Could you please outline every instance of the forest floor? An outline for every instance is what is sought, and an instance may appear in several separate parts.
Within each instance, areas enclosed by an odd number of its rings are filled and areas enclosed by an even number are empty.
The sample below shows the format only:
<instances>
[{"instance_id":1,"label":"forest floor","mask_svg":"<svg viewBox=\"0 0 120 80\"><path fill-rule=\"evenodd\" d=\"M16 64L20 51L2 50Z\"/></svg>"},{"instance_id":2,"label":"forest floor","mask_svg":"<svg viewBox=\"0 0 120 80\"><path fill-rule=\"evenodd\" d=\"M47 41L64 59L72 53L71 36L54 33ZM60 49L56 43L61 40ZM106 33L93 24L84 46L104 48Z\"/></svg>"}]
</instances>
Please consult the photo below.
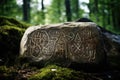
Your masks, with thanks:
<instances>
[{"instance_id":1,"label":"forest floor","mask_svg":"<svg viewBox=\"0 0 120 80\"><path fill-rule=\"evenodd\" d=\"M8 67L4 66L0 66L0 80L119 80L120 78L120 70L118 68L110 67L112 68L108 67L107 69L101 70L102 69L92 72L93 71L88 72L90 71L78 70L76 70L69 68L62 67L54 65L50 65L43 67L39 68L34 66L29 66L28 64L24 64L21 66L10 66Z\"/></svg>"}]
</instances>

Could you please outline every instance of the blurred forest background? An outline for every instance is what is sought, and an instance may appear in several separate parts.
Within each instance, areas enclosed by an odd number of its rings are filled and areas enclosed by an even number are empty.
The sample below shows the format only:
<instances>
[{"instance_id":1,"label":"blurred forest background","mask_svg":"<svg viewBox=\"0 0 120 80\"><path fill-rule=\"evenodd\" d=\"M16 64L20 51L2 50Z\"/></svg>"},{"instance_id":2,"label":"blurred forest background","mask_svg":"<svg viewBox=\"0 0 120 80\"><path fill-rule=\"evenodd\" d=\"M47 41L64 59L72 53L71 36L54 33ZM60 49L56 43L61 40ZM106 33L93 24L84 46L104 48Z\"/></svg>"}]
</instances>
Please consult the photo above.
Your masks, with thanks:
<instances>
[{"instance_id":1,"label":"blurred forest background","mask_svg":"<svg viewBox=\"0 0 120 80\"><path fill-rule=\"evenodd\" d=\"M100 67L100 69L95 69L98 71L97 75L96 72L94 75L94 70L91 74L76 71L70 70L66 68L64 68L53 66L42 68L41 69L40 73L38 73L38 77L36 77L36 72L39 70L35 67L32 67L29 65L27 60L22 58L19 54L20 52L20 42L23 35L25 31L29 26L33 25L37 25L52 24L65 22L69 21L69 22L78 20L80 18L88 18L95 22L97 24L104 28L117 34L120 34L120 0L0 0L0 80L28 80L27 78L30 76L33 77L29 80L40 80L36 78L41 78L41 80L50 80L49 78L52 78L58 80L69 80L67 79L74 80L119 80L120 78L120 54L119 56L120 50L120 44L116 41L120 40L118 35L109 34L108 33L108 37L110 35L110 39L105 38L107 43L104 45L107 45L106 49L111 50L107 52L111 54L116 54L114 55L109 55L107 59L110 63L110 67L106 66L106 69L102 72L104 73L99 72L104 67ZM59 75L55 75L54 72L51 72L52 69L56 69L57 74L61 74Z\"/></svg>"},{"instance_id":2,"label":"blurred forest background","mask_svg":"<svg viewBox=\"0 0 120 80\"><path fill-rule=\"evenodd\" d=\"M0 16L3 16L12 17L18 20L23 21L24 21L33 25L48 24L59 23L69 21L74 21L80 18L84 17L89 18L93 21L97 23L99 25L113 32L120 34L120 1L118 0L1 0L0 3Z\"/></svg>"}]
</instances>

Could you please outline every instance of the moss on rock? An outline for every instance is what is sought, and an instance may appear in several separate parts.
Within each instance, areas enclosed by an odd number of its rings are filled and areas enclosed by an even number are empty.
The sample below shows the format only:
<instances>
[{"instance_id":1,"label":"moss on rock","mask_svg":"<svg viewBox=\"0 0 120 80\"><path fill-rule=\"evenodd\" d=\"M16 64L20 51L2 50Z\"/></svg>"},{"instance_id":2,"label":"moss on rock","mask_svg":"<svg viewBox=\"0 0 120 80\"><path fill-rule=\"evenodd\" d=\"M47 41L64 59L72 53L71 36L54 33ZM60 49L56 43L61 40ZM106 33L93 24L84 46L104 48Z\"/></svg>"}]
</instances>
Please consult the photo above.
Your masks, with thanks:
<instances>
[{"instance_id":1,"label":"moss on rock","mask_svg":"<svg viewBox=\"0 0 120 80\"><path fill-rule=\"evenodd\" d=\"M29 25L22 22L17 21L16 19L4 17L0 17L0 54L1 52L0 56L0 60L1 58L0 64L6 64L4 63L9 64L7 63L12 64L13 64L16 58L17 55L18 57L19 53L19 46L21 38L25 30Z\"/></svg>"},{"instance_id":2,"label":"moss on rock","mask_svg":"<svg viewBox=\"0 0 120 80\"><path fill-rule=\"evenodd\" d=\"M39 72L35 74L30 77L29 76L29 80L84 80L85 74L81 72L75 71L71 69L67 68L59 67L61 66L52 65L48 65L48 66L41 69L40 70Z\"/></svg>"}]
</instances>

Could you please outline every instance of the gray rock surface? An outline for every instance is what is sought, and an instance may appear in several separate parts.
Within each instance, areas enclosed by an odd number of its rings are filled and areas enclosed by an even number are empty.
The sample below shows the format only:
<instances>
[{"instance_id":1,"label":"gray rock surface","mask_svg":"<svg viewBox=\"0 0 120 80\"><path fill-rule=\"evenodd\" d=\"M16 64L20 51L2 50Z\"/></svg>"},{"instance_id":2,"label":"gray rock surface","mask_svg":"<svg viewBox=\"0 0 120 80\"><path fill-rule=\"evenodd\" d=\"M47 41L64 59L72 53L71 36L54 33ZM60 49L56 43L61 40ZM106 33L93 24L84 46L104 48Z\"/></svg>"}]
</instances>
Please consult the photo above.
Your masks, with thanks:
<instances>
[{"instance_id":1,"label":"gray rock surface","mask_svg":"<svg viewBox=\"0 0 120 80\"><path fill-rule=\"evenodd\" d=\"M67 22L67 23L51 25L35 26L29 27L24 34L21 41L20 48L20 55L22 55L24 57L29 57L32 61L36 62L43 61L53 63L55 62L56 63L64 65L68 65L72 62L81 63L95 63L100 64L98 63L104 62L106 53L105 52L104 42L102 37L103 37L99 28L95 23L91 22Z\"/></svg>"}]
</instances>

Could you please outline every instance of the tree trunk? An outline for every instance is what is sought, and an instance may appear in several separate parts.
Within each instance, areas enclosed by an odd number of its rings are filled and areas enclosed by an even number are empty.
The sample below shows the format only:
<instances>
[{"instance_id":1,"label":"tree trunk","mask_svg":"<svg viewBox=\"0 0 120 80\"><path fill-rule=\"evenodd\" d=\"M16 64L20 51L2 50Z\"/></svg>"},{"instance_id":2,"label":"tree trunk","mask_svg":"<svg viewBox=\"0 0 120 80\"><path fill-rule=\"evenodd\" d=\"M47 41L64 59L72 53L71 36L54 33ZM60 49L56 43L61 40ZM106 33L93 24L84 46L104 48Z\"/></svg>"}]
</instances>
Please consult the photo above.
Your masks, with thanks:
<instances>
[{"instance_id":1,"label":"tree trunk","mask_svg":"<svg viewBox=\"0 0 120 80\"><path fill-rule=\"evenodd\" d=\"M41 1L42 10L46 9L44 7L44 0Z\"/></svg>"},{"instance_id":2,"label":"tree trunk","mask_svg":"<svg viewBox=\"0 0 120 80\"><path fill-rule=\"evenodd\" d=\"M23 20L27 22L30 22L30 0L23 0Z\"/></svg>"},{"instance_id":3,"label":"tree trunk","mask_svg":"<svg viewBox=\"0 0 120 80\"><path fill-rule=\"evenodd\" d=\"M99 21L98 12L99 14L98 7L98 0L94 0L95 6L95 11L96 19L97 23Z\"/></svg>"},{"instance_id":4,"label":"tree trunk","mask_svg":"<svg viewBox=\"0 0 120 80\"><path fill-rule=\"evenodd\" d=\"M113 27L116 28L116 22L115 13L113 9L112 10L112 17Z\"/></svg>"},{"instance_id":5,"label":"tree trunk","mask_svg":"<svg viewBox=\"0 0 120 80\"><path fill-rule=\"evenodd\" d=\"M71 2L72 14L72 19L74 20L78 19L80 14L79 13L79 0L72 0Z\"/></svg>"},{"instance_id":6,"label":"tree trunk","mask_svg":"<svg viewBox=\"0 0 120 80\"><path fill-rule=\"evenodd\" d=\"M42 24L45 24L45 14L44 10L45 8L44 4L44 0L42 0L41 3L41 11L42 17L41 15L42 20Z\"/></svg>"},{"instance_id":7,"label":"tree trunk","mask_svg":"<svg viewBox=\"0 0 120 80\"><path fill-rule=\"evenodd\" d=\"M67 21L71 21L72 20L71 17L71 10L70 6L71 8L70 4L70 0L65 0L65 4L66 12Z\"/></svg>"},{"instance_id":8,"label":"tree trunk","mask_svg":"<svg viewBox=\"0 0 120 80\"><path fill-rule=\"evenodd\" d=\"M58 7L57 12L58 16L61 17L61 6L60 8L61 4L61 2L62 1L58 0L56 4L57 4L57 9ZM58 22L62 22L61 18L59 18Z\"/></svg>"},{"instance_id":9,"label":"tree trunk","mask_svg":"<svg viewBox=\"0 0 120 80\"><path fill-rule=\"evenodd\" d=\"M106 24L105 19L105 11L104 13L105 6L103 4L102 9L102 19L103 23L102 21L102 25L105 29L105 22Z\"/></svg>"},{"instance_id":10,"label":"tree trunk","mask_svg":"<svg viewBox=\"0 0 120 80\"><path fill-rule=\"evenodd\" d=\"M117 29L120 29L120 9L119 4L120 4L119 0L116 1L119 2L116 6L116 8L115 6L116 10L117 18L116 16L117 19Z\"/></svg>"},{"instance_id":11,"label":"tree trunk","mask_svg":"<svg viewBox=\"0 0 120 80\"><path fill-rule=\"evenodd\" d=\"M76 2L75 10L76 14L76 18L79 18L79 0L74 1Z\"/></svg>"},{"instance_id":12,"label":"tree trunk","mask_svg":"<svg viewBox=\"0 0 120 80\"><path fill-rule=\"evenodd\" d=\"M112 24L111 19L111 13L110 2L109 4L110 0L107 0L107 8L108 12L107 19L107 23L108 25L112 25L111 22Z\"/></svg>"}]
</instances>

